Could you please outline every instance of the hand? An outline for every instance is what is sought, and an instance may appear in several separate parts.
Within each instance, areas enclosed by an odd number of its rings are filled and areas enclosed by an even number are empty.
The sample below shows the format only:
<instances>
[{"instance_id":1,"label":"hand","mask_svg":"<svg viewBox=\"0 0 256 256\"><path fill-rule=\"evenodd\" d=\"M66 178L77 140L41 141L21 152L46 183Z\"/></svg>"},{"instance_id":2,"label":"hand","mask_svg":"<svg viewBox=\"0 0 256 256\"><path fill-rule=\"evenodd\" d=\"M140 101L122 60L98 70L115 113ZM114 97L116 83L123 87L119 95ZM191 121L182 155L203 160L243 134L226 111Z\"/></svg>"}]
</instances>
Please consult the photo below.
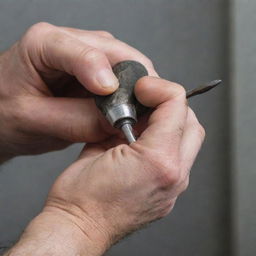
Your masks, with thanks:
<instances>
[{"instance_id":1,"label":"hand","mask_svg":"<svg viewBox=\"0 0 256 256\"><path fill-rule=\"evenodd\" d=\"M150 60L138 51L113 37L110 33L103 31L86 31L77 29L54 26L46 23L40 23L31 27L25 34L22 39L0 57L0 156L10 157L23 154L36 154L63 148L74 142L99 142L118 132L109 126L96 108L90 93L103 95L111 93L118 87L118 82L110 67L123 60L136 60L145 65L151 75L157 75Z\"/></svg>"},{"instance_id":2,"label":"hand","mask_svg":"<svg viewBox=\"0 0 256 256\"><path fill-rule=\"evenodd\" d=\"M114 137L100 143L86 145L78 160L65 171L57 180L51 190L45 207L39 218L48 219L50 215L56 219L55 224L65 222L77 230L78 235L76 241L84 240L89 248L83 250L95 251L91 255L101 255L108 247L119 239L150 222L165 216L171 211L177 198L188 186L190 169L200 148L204 138L204 130L198 121L193 112L187 105L184 89L180 86L157 78L146 77L137 81L136 92L137 97L142 104L156 109L149 117L146 128L141 134L138 140L130 145L123 144L121 140ZM35 231L31 232L33 226L27 230L27 237L35 237Z\"/></svg>"},{"instance_id":3,"label":"hand","mask_svg":"<svg viewBox=\"0 0 256 256\"><path fill-rule=\"evenodd\" d=\"M179 85L157 78L145 77L138 81L135 89L137 97L141 103L156 110L149 116L146 128L140 123L138 133L142 133L137 141L129 146L115 136L103 142L94 144L87 144L77 161L73 164L57 179L50 192L45 206L41 214L32 221L18 243L7 255L33 256L54 255L84 255L97 256L101 255L114 243L126 235L150 222L165 216L171 211L177 198L188 186L190 169L200 148L204 138L204 130L196 118L194 113L187 105L184 89Z\"/></svg>"}]
</instances>

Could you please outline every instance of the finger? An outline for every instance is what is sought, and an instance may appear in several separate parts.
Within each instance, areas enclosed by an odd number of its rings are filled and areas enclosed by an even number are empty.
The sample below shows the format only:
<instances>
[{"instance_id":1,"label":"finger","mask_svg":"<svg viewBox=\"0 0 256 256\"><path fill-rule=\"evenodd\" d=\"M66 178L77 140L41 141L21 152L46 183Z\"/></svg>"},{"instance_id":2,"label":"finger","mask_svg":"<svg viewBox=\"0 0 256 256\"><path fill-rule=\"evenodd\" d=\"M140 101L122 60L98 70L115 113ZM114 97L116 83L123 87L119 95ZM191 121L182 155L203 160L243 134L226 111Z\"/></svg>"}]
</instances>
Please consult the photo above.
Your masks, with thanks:
<instances>
[{"instance_id":1,"label":"finger","mask_svg":"<svg viewBox=\"0 0 256 256\"><path fill-rule=\"evenodd\" d=\"M193 111L189 108L185 127L181 143L180 152L180 157L182 165L181 169L185 172L182 174L184 178L184 181L188 175L191 168L200 149L205 137L205 132L203 128L198 121Z\"/></svg>"},{"instance_id":2,"label":"finger","mask_svg":"<svg viewBox=\"0 0 256 256\"><path fill-rule=\"evenodd\" d=\"M110 32L101 30L84 30L76 28L61 26L60 27L60 28L65 29L67 31L76 33L77 31L77 33L86 34L95 34L95 35L111 39L115 38Z\"/></svg>"},{"instance_id":3,"label":"finger","mask_svg":"<svg viewBox=\"0 0 256 256\"><path fill-rule=\"evenodd\" d=\"M50 89L54 97L64 97L79 98L83 98L92 97L92 93L91 93L87 90L84 87L81 83L79 83L75 77L67 75L64 75L63 79L58 80L51 84L47 83L47 85Z\"/></svg>"},{"instance_id":4,"label":"finger","mask_svg":"<svg viewBox=\"0 0 256 256\"><path fill-rule=\"evenodd\" d=\"M82 85L86 87L91 92L102 95L111 93L117 89L118 85L118 80L114 74L110 63L106 55L100 50L83 42L82 41L71 36L54 26L43 23L39 23L30 29L22 41L26 48L33 64L35 65L38 70L42 71L54 69L67 72L67 73L76 77Z\"/></svg>"},{"instance_id":5,"label":"finger","mask_svg":"<svg viewBox=\"0 0 256 256\"><path fill-rule=\"evenodd\" d=\"M49 98L24 98L23 103L21 108L23 113L24 113L21 119L21 126L24 131L30 132L32 131L36 134L45 134L49 136L55 137L72 142L96 142L106 138L113 134L117 133L118 131L110 126L104 119L103 117L96 107L93 99L56 98L47 97Z\"/></svg>"},{"instance_id":6,"label":"finger","mask_svg":"<svg viewBox=\"0 0 256 256\"><path fill-rule=\"evenodd\" d=\"M91 32L95 34L96 35L104 37L110 39L114 39L115 37L114 35L107 31L99 30L91 30L87 32Z\"/></svg>"},{"instance_id":7,"label":"finger","mask_svg":"<svg viewBox=\"0 0 256 256\"><path fill-rule=\"evenodd\" d=\"M93 31L93 33L77 29L69 28L61 28L71 35L85 43L98 49L104 52L108 58L112 66L122 61L130 60L134 60L139 62L145 66L148 71L150 76L159 76L156 71L150 59L136 49L121 41L115 38L105 31Z\"/></svg>"},{"instance_id":8,"label":"finger","mask_svg":"<svg viewBox=\"0 0 256 256\"><path fill-rule=\"evenodd\" d=\"M162 79L149 77L144 77L137 82L135 89L135 93L138 100L144 105L156 108L148 120L148 128L142 133L137 142L151 149L157 150L159 152L166 152L164 153L176 152L180 145L180 143L185 124L187 113L187 105L184 88L181 86Z\"/></svg>"}]
</instances>

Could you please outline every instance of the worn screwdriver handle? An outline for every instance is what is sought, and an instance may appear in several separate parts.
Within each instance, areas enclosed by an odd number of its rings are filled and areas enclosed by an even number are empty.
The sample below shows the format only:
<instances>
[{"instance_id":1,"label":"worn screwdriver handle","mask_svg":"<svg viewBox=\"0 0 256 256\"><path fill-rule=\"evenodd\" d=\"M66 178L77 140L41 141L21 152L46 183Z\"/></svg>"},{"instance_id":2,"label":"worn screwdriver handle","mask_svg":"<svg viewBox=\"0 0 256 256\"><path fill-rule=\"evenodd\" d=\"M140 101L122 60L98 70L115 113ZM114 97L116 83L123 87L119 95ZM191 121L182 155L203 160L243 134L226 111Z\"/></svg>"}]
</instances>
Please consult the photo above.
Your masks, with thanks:
<instances>
[{"instance_id":1,"label":"worn screwdriver handle","mask_svg":"<svg viewBox=\"0 0 256 256\"><path fill-rule=\"evenodd\" d=\"M139 103L136 98L134 94L134 88L136 83L140 78L148 75L146 68L138 62L134 61L124 61L117 64L113 67L113 71L119 81L119 88L112 94L105 96L95 96L95 101L97 106L110 122L114 127L120 128L120 120L122 124L122 119L130 119L131 123L132 124L136 122L137 116L136 111L140 114L147 109Z\"/></svg>"}]
</instances>

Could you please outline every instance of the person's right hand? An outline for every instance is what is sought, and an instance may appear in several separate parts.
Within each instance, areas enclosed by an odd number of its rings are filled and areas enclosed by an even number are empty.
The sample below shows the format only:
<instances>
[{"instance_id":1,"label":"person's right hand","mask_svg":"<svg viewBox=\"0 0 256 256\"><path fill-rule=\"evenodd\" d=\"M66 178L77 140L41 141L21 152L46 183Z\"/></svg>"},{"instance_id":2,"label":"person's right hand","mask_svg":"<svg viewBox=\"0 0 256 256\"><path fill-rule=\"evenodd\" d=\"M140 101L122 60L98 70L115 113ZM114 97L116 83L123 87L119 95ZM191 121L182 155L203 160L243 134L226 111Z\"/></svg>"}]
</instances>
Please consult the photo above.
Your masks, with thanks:
<instances>
[{"instance_id":1,"label":"person's right hand","mask_svg":"<svg viewBox=\"0 0 256 256\"><path fill-rule=\"evenodd\" d=\"M107 248L119 239L150 222L165 216L171 211L177 198L188 186L190 170L192 165L204 139L204 131L192 110L188 107L184 89L178 85L158 78L146 77L140 79L136 85L136 95L141 103L155 109L149 118L145 128L138 140L130 145L124 144L122 140L114 137L101 143L87 144L77 161L73 164L57 179L50 192L44 209L29 225L18 244L7 255L78 255L98 256L103 254Z\"/></svg>"},{"instance_id":2,"label":"person's right hand","mask_svg":"<svg viewBox=\"0 0 256 256\"><path fill-rule=\"evenodd\" d=\"M48 226L47 219L57 223L50 227L50 230L55 226L57 232L58 222L67 223L77 229L73 236L78 236L76 241L83 241L82 236L91 247L91 251L101 248L101 253L108 246L124 236L150 222L167 215L172 209L178 196L188 187L190 169L194 161L204 139L204 130L191 109L187 105L185 90L179 85L157 78L145 77L138 81L136 87L136 96L142 104L155 109L148 119L147 127L142 133L137 141L128 146L115 137L104 142L86 145L78 161L73 164L57 179L50 192L45 208L38 218L45 221L45 226L41 225L44 229ZM36 224L32 225L26 232L29 236L30 231ZM87 255L101 255L96 253ZM61 224L63 229L66 224Z\"/></svg>"},{"instance_id":3,"label":"person's right hand","mask_svg":"<svg viewBox=\"0 0 256 256\"><path fill-rule=\"evenodd\" d=\"M145 65L150 75L157 76L150 60L137 50L115 38L110 33L103 31L88 31L71 28L59 27L44 23L38 23L30 28L16 44L0 56L0 158L24 154L37 154L62 148L73 142L99 142L117 132L102 117L95 105L91 93L102 95L111 93L118 88L118 81L112 71L112 66L124 60L135 60Z\"/></svg>"}]
</instances>

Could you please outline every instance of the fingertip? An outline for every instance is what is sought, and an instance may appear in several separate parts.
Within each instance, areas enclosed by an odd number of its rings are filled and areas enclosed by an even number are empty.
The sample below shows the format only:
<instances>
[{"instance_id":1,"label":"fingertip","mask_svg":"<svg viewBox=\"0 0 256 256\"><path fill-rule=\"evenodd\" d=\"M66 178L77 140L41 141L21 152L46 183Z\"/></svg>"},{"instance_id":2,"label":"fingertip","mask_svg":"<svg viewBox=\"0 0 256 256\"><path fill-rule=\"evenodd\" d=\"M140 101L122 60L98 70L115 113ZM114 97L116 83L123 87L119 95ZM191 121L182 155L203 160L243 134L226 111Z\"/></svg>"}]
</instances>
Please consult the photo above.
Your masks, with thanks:
<instances>
[{"instance_id":1,"label":"fingertip","mask_svg":"<svg viewBox=\"0 0 256 256\"><path fill-rule=\"evenodd\" d=\"M97 74L96 75L97 82L99 83L99 86L103 94L109 94L114 92L119 86L119 81L111 69L110 69L104 68L106 69L99 70Z\"/></svg>"},{"instance_id":2,"label":"fingertip","mask_svg":"<svg viewBox=\"0 0 256 256\"><path fill-rule=\"evenodd\" d=\"M135 88L135 94L137 99L144 105L148 107L155 107L162 103L163 102L180 96L185 99L186 94L184 89L181 85L162 79L158 77L154 77L146 76L148 77L144 77L137 81Z\"/></svg>"},{"instance_id":3,"label":"fingertip","mask_svg":"<svg viewBox=\"0 0 256 256\"><path fill-rule=\"evenodd\" d=\"M158 94L156 94L156 87L160 86L159 85L159 80L163 80L158 77L148 76L144 76L146 77L143 77L137 81L134 92L135 92L136 97L140 103L148 107L153 107L154 103L152 102L154 97L158 97Z\"/></svg>"},{"instance_id":4,"label":"fingertip","mask_svg":"<svg viewBox=\"0 0 256 256\"><path fill-rule=\"evenodd\" d=\"M135 89L135 94L139 94L145 90L147 90L151 88L154 83L154 81L159 79L159 77L151 76L145 76L141 78L136 82L135 88L134 91Z\"/></svg>"},{"instance_id":5,"label":"fingertip","mask_svg":"<svg viewBox=\"0 0 256 256\"><path fill-rule=\"evenodd\" d=\"M105 67L101 68L94 67L92 68L87 68L85 71L79 70L78 77L79 81L83 84L86 89L95 94L100 95L107 95L112 93L116 91L119 86L119 82L117 78L110 67L110 68Z\"/></svg>"},{"instance_id":6,"label":"fingertip","mask_svg":"<svg viewBox=\"0 0 256 256\"><path fill-rule=\"evenodd\" d=\"M95 48L88 46L77 53L78 55L72 69L74 74L78 79L87 89L93 93L100 95L106 95L114 92L119 86L119 82L113 71L110 63L105 53Z\"/></svg>"}]
</instances>

